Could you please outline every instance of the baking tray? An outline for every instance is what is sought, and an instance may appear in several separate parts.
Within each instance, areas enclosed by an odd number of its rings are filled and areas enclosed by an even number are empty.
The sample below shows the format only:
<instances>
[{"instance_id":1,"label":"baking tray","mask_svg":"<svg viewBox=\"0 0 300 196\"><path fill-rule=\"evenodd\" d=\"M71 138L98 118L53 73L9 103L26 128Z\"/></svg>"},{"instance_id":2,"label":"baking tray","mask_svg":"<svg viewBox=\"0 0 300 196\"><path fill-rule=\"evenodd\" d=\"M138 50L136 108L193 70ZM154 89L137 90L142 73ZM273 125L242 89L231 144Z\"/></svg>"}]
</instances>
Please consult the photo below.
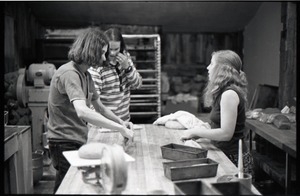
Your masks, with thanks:
<instances>
[{"instance_id":1,"label":"baking tray","mask_svg":"<svg viewBox=\"0 0 300 196\"><path fill-rule=\"evenodd\" d=\"M200 180L185 180L183 181L178 181L174 182L174 186L175 194L178 195L217 195L220 193L204 182Z\"/></svg>"},{"instance_id":2,"label":"baking tray","mask_svg":"<svg viewBox=\"0 0 300 196\"><path fill-rule=\"evenodd\" d=\"M240 182L236 181L232 181L230 182L223 182L211 183L211 186L216 190L222 195L255 195L254 193L242 184Z\"/></svg>"},{"instance_id":3,"label":"baking tray","mask_svg":"<svg viewBox=\"0 0 300 196\"><path fill-rule=\"evenodd\" d=\"M173 181L175 180L179 180L194 179L199 178L212 177L216 176L218 165L218 163L213 160L209 158L202 158L198 159L193 159L176 161L168 162L163 162L164 173L167 178Z\"/></svg>"},{"instance_id":4,"label":"baking tray","mask_svg":"<svg viewBox=\"0 0 300 196\"><path fill-rule=\"evenodd\" d=\"M207 156L207 149L203 149L189 146L179 144L171 143L160 147L162 148L161 149L163 159L178 160L194 159L199 158L206 158Z\"/></svg>"}]
</instances>

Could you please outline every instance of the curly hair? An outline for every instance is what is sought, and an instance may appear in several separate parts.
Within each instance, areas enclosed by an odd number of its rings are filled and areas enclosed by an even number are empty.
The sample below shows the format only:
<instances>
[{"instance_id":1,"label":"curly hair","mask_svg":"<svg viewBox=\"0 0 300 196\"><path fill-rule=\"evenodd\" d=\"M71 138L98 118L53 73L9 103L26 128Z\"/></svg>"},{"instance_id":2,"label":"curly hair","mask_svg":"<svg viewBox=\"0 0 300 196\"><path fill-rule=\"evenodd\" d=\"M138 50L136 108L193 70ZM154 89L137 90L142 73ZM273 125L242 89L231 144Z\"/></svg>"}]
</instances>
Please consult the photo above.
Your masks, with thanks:
<instances>
[{"instance_id":1,"label":"curly hair","mask_svg":"<svg viewBox=\"0 0 300 196\"><path fill-rule=\"evenodd\" d=\"M103 55L102 51L104 46L108 45L108 41L106 37L99 27L90 27L86 29L85 29L75 40L70 49L68 55L69 60L73 61L77 64L86 64L90 66L97 67L102 60L102 55Z\"/></svg>"},{"instance_id":2,"label":"curly hair","mask_svg":"<svg viewBox=\"0 0 300 196\"><path fill-rule=\"evenodd\" d=\"M241 70L242 66L242 62L239 56L234 52L230 50L221 50L212 53L212 57L215 59L216 65L213 71L210 79L205 89L205 104L208 106L212 106L215 102L218 96L221 95L226 87L230 87L239 93L244 101L246 108L248 100L247 97L248 91L247 87L248 83L245 73Z\"/></svg>"}]
</instances>

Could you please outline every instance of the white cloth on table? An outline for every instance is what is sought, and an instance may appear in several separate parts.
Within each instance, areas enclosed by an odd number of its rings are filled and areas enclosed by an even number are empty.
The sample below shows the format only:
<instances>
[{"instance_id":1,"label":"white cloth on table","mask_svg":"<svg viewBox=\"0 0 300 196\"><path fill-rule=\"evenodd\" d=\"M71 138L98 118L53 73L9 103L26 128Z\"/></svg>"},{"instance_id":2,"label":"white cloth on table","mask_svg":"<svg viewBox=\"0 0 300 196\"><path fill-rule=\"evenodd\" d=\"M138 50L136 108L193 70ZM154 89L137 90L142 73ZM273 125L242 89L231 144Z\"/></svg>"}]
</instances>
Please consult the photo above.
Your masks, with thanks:
<instances>
[{"instance_id":1,"label":"white cloth on table","mask_svg":"<svg viewBox=\"0 0 300 196\"><path fill-rule=\"evenodd\" d=\"M185 129L189 129L193 128L197 126L203 126L208 129L210 129L211 128L209 124L210 123L204 122L196 117L196 116L190 113L185 111L180 110L178 111L164 116L157 119L153 124L156 125L164 125L169 121L176 121L180 123Z\"/></svg>"}]
</instances>

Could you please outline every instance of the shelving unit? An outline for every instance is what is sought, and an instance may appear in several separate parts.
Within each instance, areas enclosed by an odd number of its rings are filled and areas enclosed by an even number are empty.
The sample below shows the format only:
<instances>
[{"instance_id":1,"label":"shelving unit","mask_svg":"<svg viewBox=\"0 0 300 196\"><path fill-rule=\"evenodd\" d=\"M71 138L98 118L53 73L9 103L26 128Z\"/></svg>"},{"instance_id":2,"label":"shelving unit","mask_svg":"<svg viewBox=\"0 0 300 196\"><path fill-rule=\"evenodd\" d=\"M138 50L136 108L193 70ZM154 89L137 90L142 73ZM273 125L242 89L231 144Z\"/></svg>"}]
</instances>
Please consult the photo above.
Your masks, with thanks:
<instances>
[{"instance_id":1,"label":"shelving unit","mask_svg":"<svg viewBox=\"0 0 300 196\"><path fill-rule=\"evenodd\" d=\"M161 74L161 45L160 36L157 34L123 34L127 49L131 56L134 64L141 75L143 79L142 85L139 89L131 91L131 101L130 110L132 122L137 123L153 123L157 118L161 116L161 96L160 98L161 86L160 82ZM51 36L46 39L37 40L38 48L38 62L46 61L49 63L53 63L57 68L68 61L67 58L68 51L75 37L69 36Z\"/></svg>"},{"instance_id":2,"label":"shelving unit","mask_svg":"<svg viewBox=\"0 0 300 196\"><path fill-rule=\"evenodd\" d=\"M161 45L160 36L157 34L123 34L127 49L131 56L134 64L136 67L137 71L141 74L143 83L139 89L133 90L131 92L131 98L130 111L132 122L145 123L152 123L161 116L161 86L160 82L161 74Z\"/></svg>"},{"instance_id":3,"label":"shelving unit","mask_svg":"<svg viewBox=\"0 0 300 196\"><path fill-rule=\"evenodd\" d=\"M296 163L297 156L296 153L296 123L291 123L291 129L282 130L278 128L272 124L264 123L254 119L247 119L245 126L250 130L249 135L249 148L252 149L252 136L253 132L255 133L256 147L256 151L253 155L255 161L260 169L261 169L272 178L272 179L285 188L285 193L289 193L295 188L294 184L297 180L297 176L295 175Z\"/></svg>"},{"instance_id":4,"label":"shelving unit","mask_svg":"<svg viewBox=\"0 0 300 196\"><path fill-rule=\"evenodd\" d=\"M72 44L75 37L63 37L65 38L57 37L48 37L50 38L42 39L38 39L37 42L37 61L40 63L44 61L46 61L53 64L58 68L63 64L68 62L68 52Z\"/></svg>"}]
</instances>

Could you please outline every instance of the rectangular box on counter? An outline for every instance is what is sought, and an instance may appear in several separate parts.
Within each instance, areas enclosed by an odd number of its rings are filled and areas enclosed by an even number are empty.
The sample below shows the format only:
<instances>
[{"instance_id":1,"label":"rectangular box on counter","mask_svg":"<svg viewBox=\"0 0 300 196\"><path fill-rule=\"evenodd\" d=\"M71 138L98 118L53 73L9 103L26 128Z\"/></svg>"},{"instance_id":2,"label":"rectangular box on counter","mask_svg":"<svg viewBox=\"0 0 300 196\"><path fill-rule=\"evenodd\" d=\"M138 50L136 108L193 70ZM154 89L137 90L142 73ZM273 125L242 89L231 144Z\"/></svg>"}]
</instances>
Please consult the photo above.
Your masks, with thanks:
<instances>
[{"instance_id":1,"label":"rectangular box on counter","mask_svg":"<svg viewBox=\"0 0 300 196\"><path fill-rule=\"evenodd\" d=\"M194 159L184 160L169 162L163 162L164 173L167 178L173 181L178 180L194 179L199 178L213 177L216 176L218 165L218 163L211 159L207 158L200 158L198 159Z\"/></svg>"},{"instance_id":2,"label":"rectangular box on counter","mask_svg":"<svg viewBox=\"0 0 300 196\"><path fill-rule=\"evenodd\" d=\"M207 149L202 149L194 147L172 143L160 147L162 148L161 149L163 159L178 160L194 159L199 158L206 158L207 156Z\"/></svg>"},{"instance_id":3,"label":"rectangular box on counter","mask_svg":"<svg viewBox=\"0 0 300 196\"><path fill-rule=\"evenodd\" d=\"M212 183L208 184L198 179L196 180L190 180L178 181L174 182L175 186L174 185L175 194L178 195L255 195L252 191L245 187L244 185L237 181L227 182L222 182Z\"/></svg>"},{"instance_id":4,"label":"rectangular box on counter","mask_svg":"<svg viewBox=\"0 0 300 196\"><path fill-rule=\"evenodd\" d=\"M253 192L241 183L237 181L232 181L230 182L223 182L211 183L211 186L219 192L220 192L221 195L255 195Z\"/></svg>"},{"instance_id":5,"label":"rectangular box on counter","mask_svg":"<svg viewBox=\"0 0 300 196\"><path fill-rule=\"evenodd\" d=\"M174 185L175 194L178 195L218 195L218 191L217 191L213 188L204 182L198 179L196 180L190 180L178 181L174 182L175 186Z\"/></svg>"}]
</instances>

